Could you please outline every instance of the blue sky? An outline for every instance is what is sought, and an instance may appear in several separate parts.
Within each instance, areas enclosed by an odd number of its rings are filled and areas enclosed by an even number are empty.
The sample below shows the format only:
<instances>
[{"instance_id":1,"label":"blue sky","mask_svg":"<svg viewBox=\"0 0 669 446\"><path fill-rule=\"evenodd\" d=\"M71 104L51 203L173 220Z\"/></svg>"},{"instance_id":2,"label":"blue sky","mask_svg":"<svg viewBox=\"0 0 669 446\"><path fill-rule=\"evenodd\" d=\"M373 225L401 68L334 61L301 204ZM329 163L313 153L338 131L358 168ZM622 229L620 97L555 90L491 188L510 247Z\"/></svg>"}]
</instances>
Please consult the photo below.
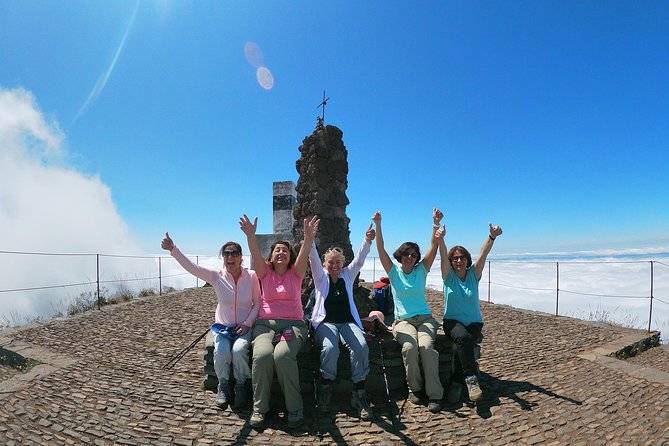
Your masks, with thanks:
<instances>
[{"instance_id":1,"label":"blue sky","mask_svg":"<svg viewBox=\"0 0 669 446\"><path fill-rule=\"evenodd\" d=\"M272 181L297 180L298 146L313 130L323 89L330 98L324 120L342 129L349 154L349 215L354 246L361 239L373 211L382 210L387 243L393 247L407 239L427 245L433 205L444 210L448 244L463 244L476 253L486 236L488 220L505 230L493 254L643 248L667 253L669 220L669 5L664 1L491 1L461 2L185 1L0 1L0 92L28 92L51 132L62 136L57 156L39 156L42 167L68 171L108 186L112 208L132 243L142 252L158 253L160 240L166 229L183 249L193 254L214 254L225 240L244 240L237 222L241 213L260 216L259 233L271 232ZM3 241L11 250L119 252L118 236L107 239L105 225L98 220L97 243L68 245L78 235L63 225L60 246L36 236ZM48 212L87 215L74 191L60 208L48 207L43 193L19 201L45 210L38 223L27 225L18 218L0 220L38 233L52 221ZM262 88L243 49L248 42L256 44L275 81L271 89ZM42 138L24 128L26 153L36 150L29 141Z\"/></svg>"}]
</instances>

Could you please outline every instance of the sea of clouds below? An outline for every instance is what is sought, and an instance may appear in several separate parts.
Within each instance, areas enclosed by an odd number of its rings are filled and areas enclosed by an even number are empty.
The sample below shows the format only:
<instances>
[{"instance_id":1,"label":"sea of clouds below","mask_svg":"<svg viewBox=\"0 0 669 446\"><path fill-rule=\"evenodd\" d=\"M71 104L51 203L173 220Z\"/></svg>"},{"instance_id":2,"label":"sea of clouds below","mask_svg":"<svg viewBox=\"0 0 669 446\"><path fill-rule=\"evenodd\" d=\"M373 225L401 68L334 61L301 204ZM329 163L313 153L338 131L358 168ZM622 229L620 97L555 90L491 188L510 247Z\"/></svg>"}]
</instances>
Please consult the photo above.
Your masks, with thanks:
<instances>
[{"instance_id":1,"label":"sea of clouds below","mask_svg":"<svg viewBox=\"0 0 669 446\"><path fill-rule=\"evenodd\" d=\"M650 310L651 263L647 260L634 260L609 257L583 260L573 257L569 259L492 260L484 271L479 290L481 299L500 304L555 314L557 297L557 313L562 316L612 321L636 328L647 329ZM41 257L13 255L12 269L27 268L50 272L40 278L52 282L8 283L4 289L12 289L59 285L55 288L7 292L0 289L0 324L16 325L27 319L37 317L45 319L66 308L67 304L83 293L96 294L97 260L95 256L57 256ZM110 295L125 290L136 294L143 289L173 288L178 289L202 286L203 282L188 273L170 257L129 257L99 256L100 284L103 294ZM651 329L661 331L665 340L669 327L669 258L660 255L653 264L653 311ZM361 279L372 282L385 275L378 258L368 258L361 272ZM428 286L441 291L442 284L438 258L428 276ZM217 269L221 267L221 260L214 256L192 256L193 261L210 268ZM246 256L243 264L250 265L250 259ZM559 272L559 293L556 288Z\"/></svg>"}]
</instances>

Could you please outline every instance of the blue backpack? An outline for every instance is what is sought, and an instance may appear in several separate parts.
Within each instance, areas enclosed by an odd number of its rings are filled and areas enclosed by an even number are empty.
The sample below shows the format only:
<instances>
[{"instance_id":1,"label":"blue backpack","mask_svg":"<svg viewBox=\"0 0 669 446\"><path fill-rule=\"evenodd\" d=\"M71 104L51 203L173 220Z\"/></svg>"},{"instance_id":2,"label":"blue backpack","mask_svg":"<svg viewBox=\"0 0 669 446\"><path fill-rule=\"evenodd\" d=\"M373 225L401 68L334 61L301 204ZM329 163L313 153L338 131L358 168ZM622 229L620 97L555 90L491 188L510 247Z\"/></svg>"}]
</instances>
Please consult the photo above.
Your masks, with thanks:
<instances>
[{"instance_id":1,"label":"blue backpack","mask_svg":"<svg viewBox=\"0 0 669 446\"><path fill-rule=\"evenodd\" d=\"M372 298L375 303L376 303L378 310L385 314L388 314L387 310L389 306L391 293L390 286L386 286L381 288L375 288Z\"/></svg>"}]
</instances>

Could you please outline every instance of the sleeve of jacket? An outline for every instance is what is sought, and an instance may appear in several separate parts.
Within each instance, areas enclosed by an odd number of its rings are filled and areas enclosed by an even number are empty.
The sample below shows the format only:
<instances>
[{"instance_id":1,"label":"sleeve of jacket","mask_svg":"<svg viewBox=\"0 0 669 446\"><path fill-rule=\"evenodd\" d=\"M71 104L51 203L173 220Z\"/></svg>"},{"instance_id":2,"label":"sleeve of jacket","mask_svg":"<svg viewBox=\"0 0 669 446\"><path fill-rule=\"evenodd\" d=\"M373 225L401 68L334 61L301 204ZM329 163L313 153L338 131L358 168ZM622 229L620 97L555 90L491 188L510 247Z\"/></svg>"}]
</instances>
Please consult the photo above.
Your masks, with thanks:
<instances>
[{"instance_id":1,"label":"sleeve of jacket","mask_svg":"<svg viewBox=\"0 0 669 446\"><path fill-rule=\"evenodd\" d=\"M356 255L352 261L348 266L349 271L353 280L357 275L364 265L366 258L370 251L371 247L371 243L367 243L364 239Z\"/></svg>"},{"instance_id":2,"label":"sleeve of jacket","mask_svg":"<svg viewBox=\"0 0 669 446\"><path fill-rule=\"evenodd\" d=\"M259 309L261 301L261 293L259 281L257 275L254 270L249 270L250 279L252 280L252 300L253 306L249 315L243 324L249 327L252 327L259 313Z\"/></svg>"},{"instance_id":3,"label":"sleeve of jacket","mask_svg":"<svg viewBox=\"0 0 669 446\"><path fill-rule=\"evenodd\" d=\"M326 274L321 263L318 252L316 247L315 240L312 243L312 249L310 250L309 257L310 266L313 280L314 280L314 284L317 290L323 290L328 279Z\"/></svg>"},{"instance_id":4,"label":"sleeve of jacket","mask_svg":"<svg viewBox=\"0 0 669 446\"><path fill-rule=\"evenodd\" d=\"M219 273L217 271L206 268L195 264L179 250L177 246L175 246L170 253L173 258L187 271L197 277L211 284L215 279Z\"/></svg>"}]
</instances>

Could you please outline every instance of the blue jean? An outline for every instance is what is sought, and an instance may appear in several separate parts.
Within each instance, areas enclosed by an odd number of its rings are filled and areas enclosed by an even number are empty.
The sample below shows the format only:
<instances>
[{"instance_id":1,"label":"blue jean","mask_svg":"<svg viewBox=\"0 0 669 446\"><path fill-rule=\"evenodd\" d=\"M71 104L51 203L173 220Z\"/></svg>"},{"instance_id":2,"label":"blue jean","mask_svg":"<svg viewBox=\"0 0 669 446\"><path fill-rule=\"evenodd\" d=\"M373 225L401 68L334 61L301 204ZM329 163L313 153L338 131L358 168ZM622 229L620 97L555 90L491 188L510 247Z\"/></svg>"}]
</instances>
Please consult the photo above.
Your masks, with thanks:
<instances>
[{"instance_id":1,"label":"blue jean","mask_svg":"<svg viewBox=\"0 0 669 446\"><path fill-rule=\"evenodd\" d=\"M355 322L343 323L337 323L323 322L318 325L315 334L316 341L321 347L321 373L324 378L331 380L335 380L337 373L337 364L340 352L339 347L339 340L349 350L351 363L352 379L354 383L364 380L369 372L369 358L368 354L369 350L362 330L357 326Z\"/></svg>"},{"instance_id":2,"label":"blue jean","mask_svg":"<svg viewBox=\"0 0 669 446\"><path fill-rule=\"evenodd\" d=\"M233 375L237 383L243 383L251 377L251 371L249 365L249 348L252 334L250 330L246 334L238 337L233 341L220 334L216 334L214 342L214 368L219 381L224 380L229 380L230 374L230 365L232 362Z\"/></svg>"}]
</instances>

